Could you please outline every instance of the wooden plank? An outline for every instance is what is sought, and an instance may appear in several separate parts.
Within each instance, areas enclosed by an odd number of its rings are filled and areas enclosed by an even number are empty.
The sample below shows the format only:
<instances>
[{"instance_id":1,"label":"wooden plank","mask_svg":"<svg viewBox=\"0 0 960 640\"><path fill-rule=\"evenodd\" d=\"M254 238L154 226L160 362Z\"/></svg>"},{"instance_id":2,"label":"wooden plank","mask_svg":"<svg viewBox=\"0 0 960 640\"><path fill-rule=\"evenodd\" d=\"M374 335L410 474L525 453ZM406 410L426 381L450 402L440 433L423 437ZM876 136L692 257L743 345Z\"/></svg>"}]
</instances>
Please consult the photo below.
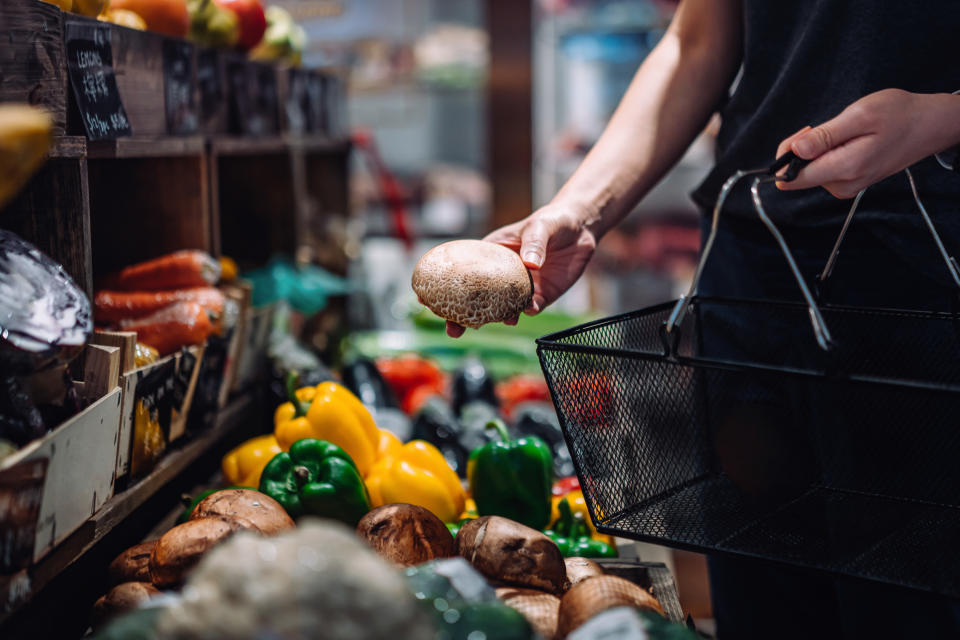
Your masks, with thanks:
<instances>
[{"instance_id":1,"label":"wooden plank","mask_svg":"<svg viewBox=\"0 0 960 640\"><path fill-rule=\"evenodd\" d=\"M269 136L253 138L248 138L232 136L216 137L211 140L211 150L214 155L220 156L237 155L252 156L268 154L281 154L287 151L287 140L280 136Z\"/></svg>"},{"instance_id":2,"label":"wooden plank","mask_svg":"<svg viewBox=\"0 0 960 640\"><path fill-rule=\"evenodd\" d=\"M118 347L120 352L119 374L123 374L133 370L135 368L135 351L137 336L135 332L96 330L90 340L91 344L107 346Z\"/></svg>"},{"instance_id":3,"label":"wooden plank","mask_svg":"<svg viewBox=\"0 0 960 640\"><path fill-rule=\"evenodd\" d=\"M87 141L85 137L81 136L65 136L55 136L49 155L52 158L82 158L87 156Z\"/></svg>"},{"instance_id":4,"label":"wooden plank","mask_svg":"<svg viewBox=\"0 0 960 640\"><path fill-rule=\"evenodd\" d=\"M126 491L111 498L75 532L30 568L10 579L0 579L0 625L4 624L14 613L32 600L62 572L88 553L108 534L158 491L186 470L199 458L244 425L255 402L255 398L249 396L238 399L220 412L213 426L160 461L153 471Z\"/></svg>"},{"instance_id":5,"label":"wooden plank","mask_svg":"<svg viewBox=\"0 0 960 640\"><path fill-rule=\"evenodd\" d=\"M114 388L118 386L120 371L121 349L115 346L108 346L89 344L85 350L86 356L84 360L84 395L89 399L95 399L104 396Z\"/></svg>"},{"instance_id":6,"label":"wooden plank","mask_svg":"<svg viewBox=\"0 0 960 640\"><path fill-rule=\"evenodd\" d=\"M178 137L163 137L137 137L91 142L87 143L89 157L97 159L124 158L153 158L203 155L205 148L205 141L201 136Z\"/></svg>"},{"instance_id":7,"label":"wooden plank","mask_svg":"<svg viewBox=\"0 0 960 640\"><path fill-rule=\"evenodd\" d=\"M0 48L0 102L23 102L44 107L53 117L55 134L63 134L67 127L68 89L63 42L63 21L61 11L54 5L34 0L4 0L0 5L0 31L3 35L3 44Z\"/></svg>"},{"instance_id":8,"label":"wooden plank","mask_svg":"<svg viewBox=\"0 0 960 640\"><path fill-rule=\"evenodd\" d=\"M33 554L35 561L76 530L111 497L114 477L116 433L119 425L121 392L117 387L112 392L91 405L40 440L35 447L30 447L23 460L48 460L47 476L37 528ZM76 473L79 467L83 473Z\"/></svg>"},{"instance_id":9,"label":"wooden plank","mask_svg":"<svg viewBox=\"0 0 960 640\"><path fill-rule=\"evenodd\" d=\"M52 159L32 178L26 187L0 214L0 227L12 231L35 245L43 252L62 265L83 291L90 297L93 293L90 212L87 160L82 159Z\"/></svg>"}]
</instances>

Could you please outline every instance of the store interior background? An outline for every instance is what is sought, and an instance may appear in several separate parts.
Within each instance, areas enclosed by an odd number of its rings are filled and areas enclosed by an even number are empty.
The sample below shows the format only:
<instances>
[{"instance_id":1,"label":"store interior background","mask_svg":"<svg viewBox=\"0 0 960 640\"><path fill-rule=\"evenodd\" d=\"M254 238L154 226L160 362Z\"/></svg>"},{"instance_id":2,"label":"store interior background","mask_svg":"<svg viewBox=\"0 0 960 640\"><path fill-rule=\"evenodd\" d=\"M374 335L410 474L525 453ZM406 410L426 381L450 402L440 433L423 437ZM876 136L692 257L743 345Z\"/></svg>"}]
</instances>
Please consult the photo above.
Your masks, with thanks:
<instances>
[{"instance_id":1,"label":"store interior background","mask_svg":"<svg viewBox=\"0 0 960 640\"><path fill-rule=\"evenodd\" d=\"M336 67L347 81L347 118L356 143L351 174L351 216L343 233L355 292L350 315L351 327L384 330L408 328L419 307L407 280L417 258L429 247L450 238L479 238L493 228L519 219L550 200L596 140L636 70L663 33L677 3L667 0L362 0L279 0L306 28L310 43L303 58L306 66ZM709 169L716 123L711 123L672 172L601 244L583 279L554 305L557 310L595 318L636 309L674 298L687 287L694 269L699 240L697 211L688 195ZM704 557L640 544L641 559L668 562L675 574L682 604L702 628L711 618ZM398 216L407 224L410 243L398 231ZM389 180L399 183L400 198L390 196ZM370 141L381 161L377 162L364 141Z\"/></svg>"}]
</instances>

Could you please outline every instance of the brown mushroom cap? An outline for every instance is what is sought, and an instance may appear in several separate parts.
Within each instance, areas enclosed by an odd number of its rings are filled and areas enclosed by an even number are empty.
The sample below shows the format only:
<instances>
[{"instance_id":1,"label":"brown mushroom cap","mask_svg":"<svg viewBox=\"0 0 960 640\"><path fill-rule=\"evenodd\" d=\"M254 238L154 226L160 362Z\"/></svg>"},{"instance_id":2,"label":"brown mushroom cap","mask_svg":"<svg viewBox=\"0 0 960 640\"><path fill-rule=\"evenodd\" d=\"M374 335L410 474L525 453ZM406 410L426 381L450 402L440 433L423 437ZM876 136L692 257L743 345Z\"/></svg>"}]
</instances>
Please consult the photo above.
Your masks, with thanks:
<instances>
[{"instance_id":1,"label":"brown mushroom cap","mask_svg":"<svg viewBox=\"0 0 960 640\"><path fill-rule=\"evenodd\" d=\"M420 300L438 316L466 327L477 328L489 322L502 322L517 317L531 302L533 291L531 276L516 252L495 243L475 240L458 240L444 243L433 248L421 257L413 272L412 285Z\"/></svg>"}]
</instances>

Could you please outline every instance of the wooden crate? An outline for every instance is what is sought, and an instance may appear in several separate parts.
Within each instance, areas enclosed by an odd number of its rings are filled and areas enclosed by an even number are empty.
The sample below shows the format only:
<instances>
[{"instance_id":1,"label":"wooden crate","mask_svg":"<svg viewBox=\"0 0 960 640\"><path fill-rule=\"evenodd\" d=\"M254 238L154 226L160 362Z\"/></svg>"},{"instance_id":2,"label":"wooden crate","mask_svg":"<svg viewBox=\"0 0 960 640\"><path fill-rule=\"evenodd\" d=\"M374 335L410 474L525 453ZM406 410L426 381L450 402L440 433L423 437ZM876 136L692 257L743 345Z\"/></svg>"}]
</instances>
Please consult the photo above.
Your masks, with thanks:
<instances>
[{"instance_id":1,"label":"wooden crate","mask_svg":"<svg viewBox=\"0 0 960 640\"><path fill-rule=\"evenodd\" d=\"M121 391L117 384L120 356L118 348L110 347L88 346L85 353L84 383L77 383L83 396L93 401L88 407L41 438L32 442L0 464L0 478L18 476L25 485L22 496L16 491L17 499L24 501L18 510L31 516L16 524L17 540L11 547L3 548L11 539L0 540L0 548L4 551L2 565L5 570L24 567L38 560L78 528L104 505L114 492L116 447L120 423ZM17 508L7 499L0 508L0 520L5 521Z\"/></svg>"},{"instance_id":2,"label":"wooden crate","mask_svg":"<svg viewBox=\"0 0 960 640\"><path fill-rule=\"evenodd\" d=\"M131 479L144 475L153 467L148 465L138 470L132 468L137 406L141 401L156 408L161 427L165 430L165 446L183 436L202 360L203 346L189 347L189 353L193 361L189 368L181 369L181 354L171 354L151 364L125 372L120 377L120 383L123 390L123 399L115 459L116 475L120 489L125 489Z\"/></svg>"},{"instance_id":3,"label":"wooden crate","mask_svg":"<svg viewBox=\"0 0 960 640\"><path fill-rule=\"evenodd\" d=\"M3 0L0 4L0 35L3 43L0 48L0 102L22 102L44 107L53 117L55 134L62 135L67 131L68 85L63 37L63 16L60 10L54 5L36 0Z\"/></svg>"}]
</instances>

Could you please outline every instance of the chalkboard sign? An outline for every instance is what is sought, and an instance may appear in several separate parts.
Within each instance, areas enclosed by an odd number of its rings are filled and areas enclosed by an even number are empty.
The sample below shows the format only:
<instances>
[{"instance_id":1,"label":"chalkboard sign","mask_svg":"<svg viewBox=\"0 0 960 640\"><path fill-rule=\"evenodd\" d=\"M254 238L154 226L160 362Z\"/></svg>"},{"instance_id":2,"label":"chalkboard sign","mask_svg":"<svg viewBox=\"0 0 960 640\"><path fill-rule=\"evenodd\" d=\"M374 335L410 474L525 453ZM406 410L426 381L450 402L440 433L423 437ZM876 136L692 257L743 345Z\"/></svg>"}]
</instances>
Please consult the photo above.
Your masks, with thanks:
<instances>
[{"instance_id":1,"label":"chalkboard sign","mask_svg":"<svg viewBox=\"0 0 960 640\"><path fill-rule=\"evenodd\" d=\"M329 133L326 120L325 95L324 76L317 73L310 73L307 79L308 112L307 112L308 130L313 133L325 134Z\"/></svg>"},{"instance_id":2,"label":"chalkboard sign","mask_svg":"<svg viewBox=\"0 0 960 640\"><path fill-rule=\"evenodd\" d=\"M201 49L197 55L197 81L200 97L200 108L201 116L204 122L216 117L223 99L224 90L222 86L219 65L219 57L217 51L210 49Z\"/></svg>"},{"instance_id":3,"label":"chalkboard sign","mask_svg":"<svg viewBox=\"0 0 960 640\"><path fill-rule=\"evenodd\" d=\"M231 97L230 119L232 132L253 136L260 136L276 133L278 129L278 100L276 82L273 67L247 62L241 59L234 59L227 64L227 74Z\"/></svg>"},{"instance_id":4,"label":"chalkboard sign","mask_svg":"<svg viewBox=\"0 0 960 640\"><path fill-rule=\"evenodd\" d=\"M288 90L284 107L288 131L292 133L302 133L309 130L309 97L307 85L309 81L309 74L297 69L291 69L288 73Z\"/></svg>"},{"instance_id":5,"label":"chalkboard sign","mask_svg":"<svg viewBox=\"0 0 960 640\"><path fill-rule=\"evenodd\" d=\"M194 82L193 44L181 40L165 39L163 43L163 50L165 105L167 132L174 135L189 135L198 132L199 121L193 88Z\"/></svg>"},{"instance_id":6,"label":"chalkboard sign","mask_svg":"<svg viewBox=\"0 0 960 640\"><path fill-rule=\"evenodd\" d=\"M110 28L93 20L69 18L65 22L65 35L68 72L76 101L89 140L113 139L133 135L114 75Z\"/></svg>"},{"instance_id":7,"label":"chalkboard sign","mask_svg":"<svg viewBox=\"0 0 960 640\"><path fill-rule=\"evenodd\" d=\"M37 524L41 506L48 463L46 458L23 461L10 468L0 471L0 574L9 574L28 566L33 558Z\"/></svg>"}]
</instances>

